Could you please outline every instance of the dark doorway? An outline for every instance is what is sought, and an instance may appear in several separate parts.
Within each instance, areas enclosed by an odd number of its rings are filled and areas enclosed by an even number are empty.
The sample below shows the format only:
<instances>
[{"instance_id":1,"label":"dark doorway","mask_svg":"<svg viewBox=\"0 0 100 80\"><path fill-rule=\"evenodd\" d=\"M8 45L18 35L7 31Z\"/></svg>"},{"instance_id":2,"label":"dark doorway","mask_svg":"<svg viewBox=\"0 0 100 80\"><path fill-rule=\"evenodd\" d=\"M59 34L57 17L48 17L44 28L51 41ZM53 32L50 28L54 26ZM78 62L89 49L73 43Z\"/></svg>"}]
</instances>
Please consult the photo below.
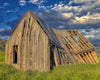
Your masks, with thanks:
<instances>
[{"instance_id":1,"label":"dark doorway","mask_svg":"<svg viewBox=\"0 0 100 80\"><path fill-rule=\"evenodd\" d=\"M15 45L13 47L13 63L16 64L17 64L17 57L18 47L19 46Z\"/></svg>"},{"instance_id":2,"label":"dark doorway","mask_svg":"<svg viewBox=\"0 0 100 80\"><path fill-rule=\"evenodd\" d=\"M54 55L54 50L55 46L52 44L50 44L50 69L53 69L53 66L55 66Z\"/></svg>"}]
</instances>

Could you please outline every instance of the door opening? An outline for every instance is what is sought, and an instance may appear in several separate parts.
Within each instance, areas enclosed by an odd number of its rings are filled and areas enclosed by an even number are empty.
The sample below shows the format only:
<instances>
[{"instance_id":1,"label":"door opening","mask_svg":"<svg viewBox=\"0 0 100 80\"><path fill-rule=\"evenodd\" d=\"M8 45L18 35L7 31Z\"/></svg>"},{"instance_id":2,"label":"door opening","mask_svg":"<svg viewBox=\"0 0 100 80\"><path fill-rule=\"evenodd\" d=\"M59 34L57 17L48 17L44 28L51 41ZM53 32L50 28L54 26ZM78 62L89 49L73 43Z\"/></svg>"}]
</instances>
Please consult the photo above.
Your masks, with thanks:
<instances>
[{"instance_id":1,"label":"door opening","mask_svg":"<svg viewBox=\"0 0 100 80\"><path fill-rule=\"evenodd\" d=\"M53 69L53 66L55 66L54 55L54 49L55 47L51 42L50 47L50 69Z\"/></svg>"},{"instance_id":2,"label":"door opening","mask_svg":"<svg viewBox=\"0 0 100 80\"><path fill-rule=\"evenodd\" d=\"M16 64L17 64L17 57L18 47L19 46L15 45L13 47L13 63Z\"/></svg>"}]
</instances>

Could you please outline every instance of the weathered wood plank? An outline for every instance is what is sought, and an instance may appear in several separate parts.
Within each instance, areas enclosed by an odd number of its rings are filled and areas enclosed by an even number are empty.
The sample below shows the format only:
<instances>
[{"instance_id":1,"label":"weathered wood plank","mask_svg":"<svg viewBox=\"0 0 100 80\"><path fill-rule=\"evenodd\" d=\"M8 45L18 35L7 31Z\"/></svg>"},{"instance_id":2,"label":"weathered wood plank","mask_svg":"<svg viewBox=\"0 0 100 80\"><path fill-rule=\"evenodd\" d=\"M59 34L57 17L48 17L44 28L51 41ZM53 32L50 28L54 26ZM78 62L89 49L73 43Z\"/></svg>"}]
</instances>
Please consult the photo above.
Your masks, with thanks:
<instances>
[{"instance_id":1,"label":"weathered wood plank","mask_svg":"<svg viewBox=\"0 0 100 80\"><path fill-rule=\"evenodd\" d=\"M57 52L57 48L55 48L54 51L54 57L55 65L58 66L58 62L57 59L58 61Z\"/></svg>"},{"instance_id":2,"label":"weathered wood plank","mask_svg":"<svg viewBox=\"0 0 100 80\"><path fill-rule=\"evenodd\" d=\"M77 55L82 63L85 63L84 59L78 54Z\"/></svg>"}]
</instances>

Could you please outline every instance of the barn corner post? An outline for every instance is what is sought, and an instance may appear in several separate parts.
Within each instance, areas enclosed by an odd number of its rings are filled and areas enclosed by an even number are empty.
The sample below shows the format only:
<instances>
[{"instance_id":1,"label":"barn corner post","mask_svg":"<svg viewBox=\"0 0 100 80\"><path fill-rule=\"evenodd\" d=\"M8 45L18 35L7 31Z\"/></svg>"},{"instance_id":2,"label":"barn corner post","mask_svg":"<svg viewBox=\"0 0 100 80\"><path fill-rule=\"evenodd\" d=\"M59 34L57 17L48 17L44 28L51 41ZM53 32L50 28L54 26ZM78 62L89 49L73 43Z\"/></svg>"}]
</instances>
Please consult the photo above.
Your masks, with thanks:
<instances>
[{"instance_id":1,"label":"barn corner post","mask_svg":"<svg viewBox=\"0 0 100 80\"><path fill-rule=\"evenodd\" d=\"M55 45L54 52L54 56L55 66L58 66L59 64L59 62L57 61L59 61L57 48Z\"/></svg>"},{"instance_id":2,"label":"barn corner post","mask_svg":"<svg viewBox=\"0 0 100 80\"><path fill-rule=\"evenodd\" d=\"M7 42L5 45L5 64L7 64L7 44L6 46Z\"/></svg>"},{"instance_id":3,"label":"barn corner post","mask_svg":"<svg viewBox=\"0 0 100 80\"><path fill-rule=\"evenodd\" d=\"M49 41L49 45L50 49L49 48L50 55L49 59L50 57L50 70L52 70L54 66L58 66L57 59L57 48L55 44L54 46L54 41L53 43L50 39Z\"/></svg>"}]
</instances>

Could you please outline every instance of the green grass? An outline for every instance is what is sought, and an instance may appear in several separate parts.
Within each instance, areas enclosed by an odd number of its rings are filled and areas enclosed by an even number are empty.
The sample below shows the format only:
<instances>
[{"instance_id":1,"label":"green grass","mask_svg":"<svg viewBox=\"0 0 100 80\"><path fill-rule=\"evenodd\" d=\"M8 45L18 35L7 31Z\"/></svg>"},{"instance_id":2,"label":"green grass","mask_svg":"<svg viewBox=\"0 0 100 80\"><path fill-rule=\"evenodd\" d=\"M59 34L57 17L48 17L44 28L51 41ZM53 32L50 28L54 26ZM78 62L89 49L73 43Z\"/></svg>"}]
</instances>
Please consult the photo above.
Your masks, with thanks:
<instances>
[{"instance_id":1,"label":"green grass","mask_svg":"<svg viewBox=\"0 0 100 80\"><path fill-rule=\"evenodd\" d=\"M100 63L100 56L98 56L99 61Z\"/></svg>"},{"instance_id":2,"label":"green grass","mask_svg":"<svg viewBox=\"0 0 100 80\"><path fill-rule=\"evenodd\" d=\"M5 50L4 46L7 40L4 39L0 39L0 50L5 51Z\"/></svg>"},{"instance_id":3,"label":"green grass","mask_svg":"<svg viewBox=\"0 0 100 80\"><path fill-rule=\"evenodd\" d=\"M0 80L100 80L100 63L98 64L93 65L95 64L75 64L62 66L54 67L53 70L49 71L51 72L42 73L37 71L29 72L25 72L18 70L17 70L13 67L9 65L5 65L4 63L2 64L0 63ZM4 61L4 55L6 54L1 53L0 56L0 62L5 62ZM100 56L98 57L99 59L100 61Z\"/></svg>"},{"instance_id":4,"label":"green grass","mask_svg":"<svg viewBox=\"0 0 100 80\"><path fill-rule=\"evenodd\" d=\"M6 65L2 64L1 66L0 64L0 80L100 80L100 64L92 65L94 64L74 64L66 66L53 67L55 68L50 72L45 73L41 73L36 71L32 72L24 72L17 70L11 66L10 65Z\"/></svg>"},{"instance_id":5,"label":"green grass","mask_svg":"<svg viewBox=\"0 0 100 80\"><path fill-rule=\"evenodd\" d=\"M4 51L0 51L0 54L4 54Z\"/></svg>"},{"instance_id":6,"label":"green grass","mask_svg":"<svg viewBox=\"0 0 100 80\"><path fill-rule=\"evenodd\" d=\"M5 57L5 55L3 51L0 51L0 64L4 63Z\"/></svg>"}]
</instances>

